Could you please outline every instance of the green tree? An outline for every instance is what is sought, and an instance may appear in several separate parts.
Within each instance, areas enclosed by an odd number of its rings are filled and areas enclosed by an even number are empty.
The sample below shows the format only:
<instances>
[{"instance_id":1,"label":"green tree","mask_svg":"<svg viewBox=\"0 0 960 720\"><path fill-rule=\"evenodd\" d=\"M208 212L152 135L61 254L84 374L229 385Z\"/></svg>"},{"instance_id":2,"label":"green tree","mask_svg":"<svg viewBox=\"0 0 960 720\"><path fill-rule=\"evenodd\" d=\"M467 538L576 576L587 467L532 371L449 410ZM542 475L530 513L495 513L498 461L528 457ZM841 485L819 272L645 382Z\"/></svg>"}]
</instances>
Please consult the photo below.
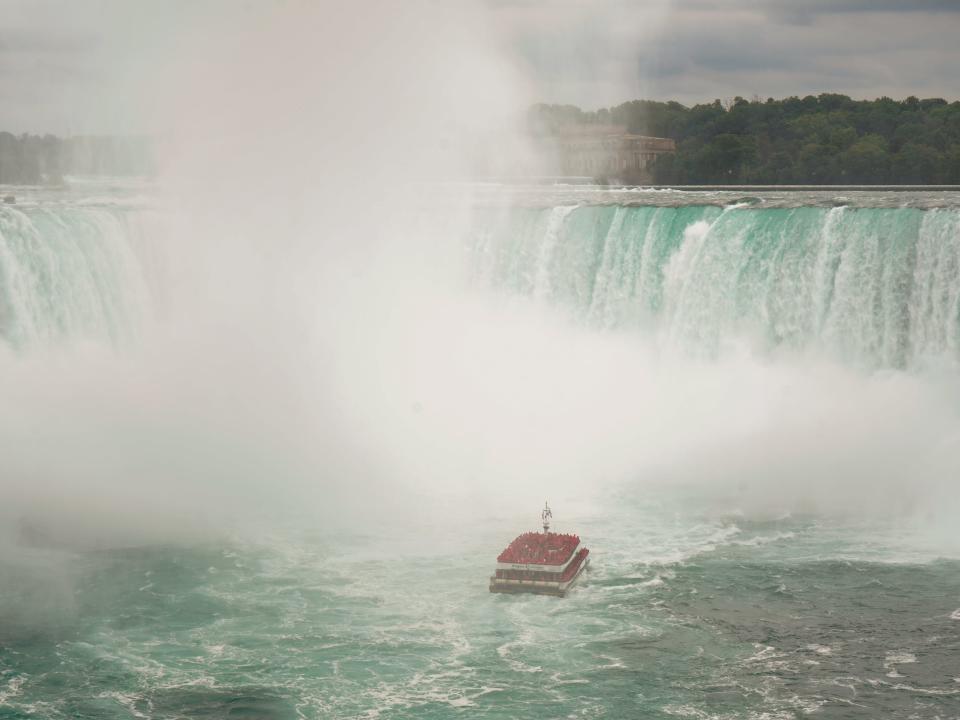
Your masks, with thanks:
<instances>
[{"instance_id":1,"label":"green tree","mask_svg":"<svg viewBox=\"0 0 960 720\"><path fill-rule=\"evenodd\" d=\"M911 184L934 184L944 182L947 174L941 155L937 150L930 146L915 142L908 142L893 156L892 169L892 181L896 183Z\"/></svg>"},{"instance_id":2,"label":"green tree","mask_svg":"<svg viewBox=\"0 0 960 720\"><path fill-rule=\"evenodd\" d=\"M674 138L678 146L675 157L661 157L651 169L657 183L811 183L960 182L960 102L910 97L900 102L887 97L861 102L841 94L827 94L749 101L739 96L726 106L719 100L687 107L678 103L637 100L596 112L585 112L574 106L535 106L531 113L540 132L558 132L571 125L603 122L626 127L632 133Z\"/></svg>"},{"instance_id":3,"label":"green tree","mask_svg":"<svg viewBox=\"0 0 960 720\"><path fill-rule=\"evenodd\" d=\"M853 183L878 183L887 182L890 162L886 141L881 135L871 134L861 138L840 156L840 163L845 181Z\"/></svg>"}]
</instances>

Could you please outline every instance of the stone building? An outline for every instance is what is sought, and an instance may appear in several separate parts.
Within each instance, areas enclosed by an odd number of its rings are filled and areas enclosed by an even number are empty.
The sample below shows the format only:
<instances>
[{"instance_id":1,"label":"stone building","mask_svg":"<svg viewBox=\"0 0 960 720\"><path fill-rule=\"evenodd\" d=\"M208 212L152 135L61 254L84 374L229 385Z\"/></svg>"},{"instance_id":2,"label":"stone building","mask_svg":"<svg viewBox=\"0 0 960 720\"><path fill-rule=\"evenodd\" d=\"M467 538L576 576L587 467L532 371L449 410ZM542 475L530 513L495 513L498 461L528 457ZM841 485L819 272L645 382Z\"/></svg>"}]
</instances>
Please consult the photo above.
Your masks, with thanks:
<instances>
[{"instance_id":1,"label":"stone building","mask_svg":"<svg viewBox=\"0 0 960 720\"><path fill-rule=\"evenodd\" d=\"M653 161L662 154L675 152L675 143L673 139L650 137L628 133L625 128L613 126L581 126L574 128L567 128L556 137L558 162L561 174L568 176L578 176L635 183L648 183L652 181L649 168Z\"/></svg>"}]
</instances>

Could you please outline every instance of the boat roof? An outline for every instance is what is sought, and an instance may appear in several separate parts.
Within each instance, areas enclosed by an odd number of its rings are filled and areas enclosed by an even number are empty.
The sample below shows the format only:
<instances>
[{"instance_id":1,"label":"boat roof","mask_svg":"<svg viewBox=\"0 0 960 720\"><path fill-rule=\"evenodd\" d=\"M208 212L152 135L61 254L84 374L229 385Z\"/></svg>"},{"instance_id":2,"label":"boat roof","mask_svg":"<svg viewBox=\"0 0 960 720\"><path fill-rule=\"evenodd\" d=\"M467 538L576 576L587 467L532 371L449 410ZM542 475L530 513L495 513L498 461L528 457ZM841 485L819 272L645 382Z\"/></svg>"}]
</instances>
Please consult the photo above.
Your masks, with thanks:
<instances>
[{"instance_id":1,"label":"boat roof","mask_svg":"<svg viewBox=\"0 0 960 720\"><path fill-rule=\"evenodd\" d=\"M580 537L574 534L565 534L549 532L528 532L520 535L511 542L498 557L497 561L501 563L563 565L571 556L580 543Z\"/></svg>"}]
</instances>

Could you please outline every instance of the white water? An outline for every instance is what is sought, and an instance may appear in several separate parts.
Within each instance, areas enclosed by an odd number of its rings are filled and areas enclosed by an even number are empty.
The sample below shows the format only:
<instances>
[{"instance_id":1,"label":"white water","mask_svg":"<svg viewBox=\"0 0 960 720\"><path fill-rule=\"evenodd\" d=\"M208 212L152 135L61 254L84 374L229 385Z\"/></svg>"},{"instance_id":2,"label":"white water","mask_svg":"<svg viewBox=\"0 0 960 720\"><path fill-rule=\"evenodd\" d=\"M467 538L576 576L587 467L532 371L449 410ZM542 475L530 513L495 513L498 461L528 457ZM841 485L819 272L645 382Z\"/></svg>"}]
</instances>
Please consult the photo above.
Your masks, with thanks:
<instances>
[{"instance_id":1,"label":"white water","mask_svg":"<svg viewBox=\"0 0 960 720\"><path fill-rule=\"evenodd\" d=\"M946 271L955 256L953 211L808 209L760 211L738 208L561 208L478 212L465 228L456 214L395 214L386 237L405 241L358 249L326 266L305 247L261 264L251 247L213 242L195 256L186 245L139 243L133 212L125 211L126 235L105 220L96 258L129 258L97 265L100 286L126 288L111 305L90 306L90 293L60 293L58 302L99 309L98 321L57 326L41 296L17 327L58 327L60 335L19 332L16 355L7 360L0 431L10 449L4 462L20 505L34 512L84 516L99 528L122 526L124 533L189 535L221 515L236 518L308 506L328 523L350 523L373 512L379 523L433 521L464 506L496 517L550 500L589 515L620 484L692 485L719 507L764 515L791 512L904 514L920 521L943 547L956 541L952 484L960 438L957 380L949 369L954 278ZM154 322L153 266L190 269L166 279L171 311ZM75 341L101 341L102 348L58 358ZM112 335L100 329L117 318L125 320ZM65 217L106 210L65 208ZM914 243L916 259L897 251Z\"/></svg>"},{"instance_id":2,"label":"white water","mask_svg":"<svg viewBox=\"0 0 960 720\"><path fill-rule=\"evenodd\" d=\"M960 354L960 214L955 209L869 208L765 208L740 205L722 209L710 206L666 207L593 207L520 210L505 214L482 210L472 248L477 275L486 284L524 294L566 310L595 328L634 329L647 336L656 334L664 346L709 358L745 342L761 353L815 351L861 367L904 367L957 359Z\"/></svg>"},{"instance_id":3,"label":"white water","mask_svg":"<svg viewBox=\"0 0 960 720\"><path fill-rule=\"evenodd\" d=\"M159 269L151 266L158 254L156 230L149 211L126 210L106 207L34 207L0 207L0 335L9 345L18 348L55 343L66 340L100 340L118 342L131 339L150 318L156 298L151 296L151 278Z\"/></svg>"}]
</instances>

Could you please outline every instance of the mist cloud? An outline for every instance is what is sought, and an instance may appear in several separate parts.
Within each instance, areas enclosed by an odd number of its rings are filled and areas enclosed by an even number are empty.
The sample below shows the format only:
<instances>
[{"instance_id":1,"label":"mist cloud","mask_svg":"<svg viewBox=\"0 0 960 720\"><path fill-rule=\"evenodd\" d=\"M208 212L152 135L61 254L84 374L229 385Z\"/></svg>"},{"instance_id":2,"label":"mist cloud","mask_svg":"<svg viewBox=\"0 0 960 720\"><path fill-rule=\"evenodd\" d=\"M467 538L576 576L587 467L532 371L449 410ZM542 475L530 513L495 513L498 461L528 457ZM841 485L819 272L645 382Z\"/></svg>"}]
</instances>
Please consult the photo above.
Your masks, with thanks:
<instances>
[{"instance_id":1,"label":"mist cloud","mask_svg":"<svg viewBox=\"0 0 960 720\"><path fill-rule=\"evenodd\" d=\"M916 503L935 497L948 471L957 425L950 395L914 379L862 378L840 368L788 358L775 366L738 356L713 365L659 360L649 343L573 327L541 308L473 295L462 288L458 250L470 219L470 195L446 197L409 180L454 175L461 169L460 143L536 97L543 88L504 58L504 25L494 22L487 34L483 9L422 3L383 3L379 10L288 5L244 10L213 34L176 34L180 55L151 67L158 122L168 128L161 198L169 216L170 308L140 348L122 353L0 359L0 435L6 442L7 513L73 515L104 533L114 527L140 535L153 522L154 536L167 537L280 502L309 508L332 523L368 512L367 502L393 508L397 497L469 497L477 506L495 508L507 492L519 503L540 502L546 489L582 496L612 483L705 480L723 488L747 488L750 502L855 510L867 496L881 513L901 508L904 476L914 473ZM763 14L700 17L680 6L643 15L657 48L681 38L672 60L678 88L700 65L683 70L684 47L702 46L727 73L748 67L730 44L709 43L711 32L764 29ZM537 32L565 37L583 6L560 3L539 32L529 27L544 11L544 5L501 5L502 11L523 12L530 43L548 53ZM616 13L601 13L588 22L586 48L602 42ZM608 48L630 60L633 34L627 27ZM837 27L810 47L815 54L844 31ZM595 52L595 64L622 56Z\"/></svg>"}]
</instances>

